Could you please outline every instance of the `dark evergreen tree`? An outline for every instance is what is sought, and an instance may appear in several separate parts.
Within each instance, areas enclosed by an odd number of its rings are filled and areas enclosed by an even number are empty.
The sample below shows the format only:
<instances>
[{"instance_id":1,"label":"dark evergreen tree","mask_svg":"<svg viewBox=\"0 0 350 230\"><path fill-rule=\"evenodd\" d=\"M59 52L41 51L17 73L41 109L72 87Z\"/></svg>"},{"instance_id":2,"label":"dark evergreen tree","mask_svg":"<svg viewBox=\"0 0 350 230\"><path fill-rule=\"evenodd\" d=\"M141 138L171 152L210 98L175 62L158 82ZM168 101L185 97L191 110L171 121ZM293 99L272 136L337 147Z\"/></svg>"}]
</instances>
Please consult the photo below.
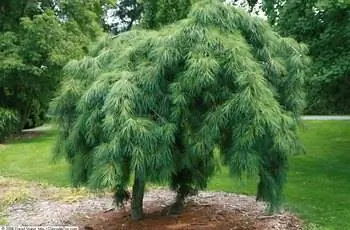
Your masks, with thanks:
<instances>
[{"instance_id":1,"label":"dark evergreen tree","mask_svg":"<svg viewBox=\"0 0 350 230\"><path fill-rule=\"evenodd\" d=\"M119 206L128 198L127 185L133 177L132 202L132 219L142 219L142 201L146 183L168 182L177 195L173 211L179 211L183 205L184 198L196 190L205 188L215 168L214 151L219 149L224 162L234 174L259 174L258 198L269 203L272 211L280 205L287 168L287 155L299 152L299 145L296 129L304 103L303 85L305 68L307 64L306 47L289 38L281 37L270 28L268 24L240 10L217 1L196 2L186 18L159 30L133 30L120 34L114 39L105 38L91 48L90 55L81 60L72 61L65 67L66 77L59 95L52 103L60 130L56 153L66 156L72 166L72 177L75 185L88 183L94 188L114 188L116 201Z\"/></svg>"}]
</instances>

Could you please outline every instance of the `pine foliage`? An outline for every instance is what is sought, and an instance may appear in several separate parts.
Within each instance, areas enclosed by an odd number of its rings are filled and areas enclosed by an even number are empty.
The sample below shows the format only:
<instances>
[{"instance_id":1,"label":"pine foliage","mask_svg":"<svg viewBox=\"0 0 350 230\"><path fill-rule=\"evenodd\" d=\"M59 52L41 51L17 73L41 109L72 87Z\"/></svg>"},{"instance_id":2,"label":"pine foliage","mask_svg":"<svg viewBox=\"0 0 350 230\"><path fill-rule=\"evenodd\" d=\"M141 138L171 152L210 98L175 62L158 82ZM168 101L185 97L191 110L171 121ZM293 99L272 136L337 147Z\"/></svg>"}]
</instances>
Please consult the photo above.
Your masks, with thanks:
<instances>
[{"instance_id":1,"label":"pine foliage","mask_svg":"<svg viewBox=\"0 0 350 230\"><path fill-rule=\"evenodd\" d=\"M192 8L187 18L158 31L134 30L121 34L113 39L104 38L90 50L90 56L80 60L71 61L66 67L66 78L59 95L52 104L61 131L56 150L65 156L72 164L72 174L75 184L88 183L95 188L115 188L117 201L120 205L126 196L125 191L131 176L142 182L167 182L183 198L195 189L204 189L215 168L214 149L219 149L224 161L234 174L242 175L246 173L261 175L258 187L258 198L270 202L272 210L280 204L287 167L287 155L297 153L299 146L296 129L304 103L303 85L304 73L308 60L305 55L307 48L291 39L279 36L264 22L240 10L217 1L197 2Z\"/></svg>"}]
</instances>

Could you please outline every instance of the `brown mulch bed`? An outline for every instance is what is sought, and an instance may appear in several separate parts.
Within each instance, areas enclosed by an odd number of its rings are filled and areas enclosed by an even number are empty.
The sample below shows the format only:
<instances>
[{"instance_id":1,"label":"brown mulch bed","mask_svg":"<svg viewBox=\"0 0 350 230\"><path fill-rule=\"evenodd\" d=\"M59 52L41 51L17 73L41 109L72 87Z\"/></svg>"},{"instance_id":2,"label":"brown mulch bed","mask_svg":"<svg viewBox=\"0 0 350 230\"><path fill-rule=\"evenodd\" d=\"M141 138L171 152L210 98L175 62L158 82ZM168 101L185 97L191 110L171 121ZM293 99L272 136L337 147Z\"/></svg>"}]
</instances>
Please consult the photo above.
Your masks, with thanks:
<instances>
[{"instance_id":1,"label":"brown mulch bed","mask_svg":"<svg viewBox=\"0 0 350 230\"><path fill-rule=\"evenodd\" d=\"M81 229L92 230L170 230L207 230L211 229L253 230L300 230L302 225L300 220L291 214L285 213L273 216L266 216L256 210L254 211L254 207L243 207L239 208L230 206L230 204L226 202L230 199L222 199L218 195L214 198L207 201L195 197L190 199L187 203L185 208L181 214L176 216L168 215L168 207L162 208L160 204L155 201L153 203L147 202L144 208L145 212L144 219L139 221L131 220L129 207L122 211L108 211L95 213L78 218L75 222ZM230 198L237 199L236 195ZM244 198L243 203L248 201Z\"/></svg>"},{"instance_id":2,"label":"brown mulch bed","mask_svg":"<svg viewBox=\"0 0 350 230\"><path fill-rule=\"evenodd\" d=\"M132 221L128 212L110 212L93 214L93 215L87 218L81 218L85 223L83 227L87 229L96 229L114 230L119 229L156 230L167 229L171 230L186 229L190 230L205 229L235 229L240 230L257 229L259 228L252 228L255 224L253 220L242 216L238 213L231 211L220 210L214 206L203 206L195 204L189 204L179 216L172 216L166 215L166 209L161 210L153 209L148 210L143 220L139 221Z\"/></svg>"}]
</instances>

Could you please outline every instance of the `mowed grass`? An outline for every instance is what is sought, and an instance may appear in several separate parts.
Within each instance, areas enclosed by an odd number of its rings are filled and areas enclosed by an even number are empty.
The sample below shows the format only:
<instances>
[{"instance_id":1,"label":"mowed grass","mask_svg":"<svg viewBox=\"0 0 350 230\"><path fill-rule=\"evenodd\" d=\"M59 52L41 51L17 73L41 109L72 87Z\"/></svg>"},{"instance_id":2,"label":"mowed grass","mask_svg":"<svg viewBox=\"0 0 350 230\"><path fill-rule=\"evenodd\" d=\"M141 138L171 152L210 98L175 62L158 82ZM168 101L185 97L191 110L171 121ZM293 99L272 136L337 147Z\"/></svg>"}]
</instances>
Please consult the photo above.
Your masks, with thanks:
<instances>
[{"instance_id":1,"label":"mowed grass","mask_svg":"<svg viewBox=\"0 0 350 230\"><path fill-rule=\"evenodd\" d=\"M300 132L300 136L306 149L306 155L291 156L288 177L288 181L285 190L286 207L291 210L300 215L300 217L309 222L317 225L316 229L337 229L341 230L350 229L350 121L306 121L304 127ZM256 190L256 181L249 180L242 183L229 177L227 170L223 170L214 177L209 186L209 189L250 194L255 194Z\"/></svg>"},{"instance_id":2,"label":"mowed grass","mask_svg":"<svg viewBox=\"0 0 350 230\"><path fill-rule=\"evenodd\" d=\"M32 181L37 181L41 183L48 183L57 186L70 186L69 167L63 160L61 160L54 164L52 160L52 149L56 136L56 132L52 131L45 131L42 135L28 139L26 138L13 141L7 144L0 145L0 176L9 177L14 177Z\"/></svg>"},{"instance_id":3,"label":"mowed grass","mask_svg":"<svg viewBox=\"0 0 350 230\"><path fill-rule=\"evenodd\" d=\"M305 220L318 226L314 229L350 229L350 130L350 121L306 121L305 126L300 132L300 136L306 148L307 154L290 157L290 170L288 176L288 182L285 189L286 207L298 214ZM52 156L51 152L55 137L55 133L51 131L42 136L27 140L19 140L0 146L0 175L20 178L33 181L44 182L58 186L69 186L69 167L63 160L55 164L50 163ZM220 172L216 174L209 184L209 189L213 190L249 194L256 194L256 181L253 179L241 182L229 176L226 167Z\"/></svg>"}]
</instances>

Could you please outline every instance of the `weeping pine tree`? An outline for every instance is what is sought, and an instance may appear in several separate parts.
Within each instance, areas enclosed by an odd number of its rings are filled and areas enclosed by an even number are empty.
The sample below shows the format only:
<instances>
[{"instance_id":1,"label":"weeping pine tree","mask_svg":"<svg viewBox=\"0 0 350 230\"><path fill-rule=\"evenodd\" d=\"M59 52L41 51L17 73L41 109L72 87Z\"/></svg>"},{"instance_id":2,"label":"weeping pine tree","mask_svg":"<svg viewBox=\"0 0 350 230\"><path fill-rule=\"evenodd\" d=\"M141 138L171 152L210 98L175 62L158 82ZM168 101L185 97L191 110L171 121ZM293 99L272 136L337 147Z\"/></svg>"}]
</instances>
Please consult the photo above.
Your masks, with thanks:
<instances>
[{"instance_id":1,"label":"weeping pine tree","mask_svg":"<svg viewBox=\"0 0 350 230\"><path fill-rule=\"evenodd\" d=\"M282 195L282 187L285 181L287 166L287 155L297 153L300 149L296 130L304 103L303 85L304 71L308 63L306 47L289 38L281 37L270 28L268 24L236 8L217 1L200 1L194 5L186 18L156 31L136 29L120 34L115 39L103 38L91 48L89 56L82 59L72 61L65 67L66 77L60 92L52 104L60 130L56 151L57 155L64 155L71 164L74 185L88 184L96 189L105 188L114 188L116 205L122 205L128 197L127 188L132 178L131 215L133 219L142 219L142 203L146 183L166 182L177 195L171 212L181 211L186 196L205 188L215 169L214 152L219 150L222 160L229 168L233 175L259 175L257 199L267 201L272 211L279 207Z\"/></svg>"}]
</instances>

